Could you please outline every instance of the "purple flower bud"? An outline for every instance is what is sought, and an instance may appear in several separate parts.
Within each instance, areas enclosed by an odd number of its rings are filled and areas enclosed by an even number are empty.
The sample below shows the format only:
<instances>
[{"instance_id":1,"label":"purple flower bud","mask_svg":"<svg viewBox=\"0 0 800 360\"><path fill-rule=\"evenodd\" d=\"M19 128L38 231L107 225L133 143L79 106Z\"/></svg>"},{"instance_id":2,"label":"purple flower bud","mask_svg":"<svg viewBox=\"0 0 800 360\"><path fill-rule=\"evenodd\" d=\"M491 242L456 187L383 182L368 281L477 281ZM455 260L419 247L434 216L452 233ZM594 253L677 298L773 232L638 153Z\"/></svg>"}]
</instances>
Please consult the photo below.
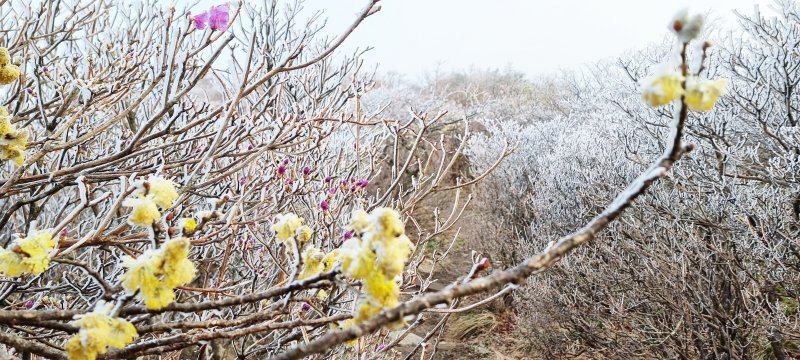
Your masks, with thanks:
<instances>
[{"instance_id":1,"label":"purple flower bud","mask_svg":"<svg viewBox=\"0 0 800 360\"><path fill-rule=\"evenodd\" d=\"M223 32L227 30L228 25L230 18L229 12L230 8L228 4L224 4L217 6L212 6L210 10L209 27L213 30L221 31Z\"/></svg>"},{"instance_id":2,"label":"purple flower bud","mask_svg":"<svg viewBox=\"0 0 800 360\"><path fill-rule=\"evenodd\" d=\"M323 200L320 204L320 206L323 212L327 212L329 207L328 202L325 200Z\"/></svg>"},{"instance_id":3,"label":"purple flower bud","mask_svg":"<svg viewBox=\"0 0 800 360\"><path fill-rule=\"evenodd\" d=\"M65 228L61 230L60 234L62 237L66 237L68 235L69 231L69 229L67 228Z\"/></svg>"},{"instance_id":4,"label":"purple flower bud","mask_svg":"<svg viewBox=\"0 0 800 360\"><path fill-rule=\"evenodd\" d=\"M239 180L239 185L242 186L246 183L248 178L246 177L248 176L241 176Z\"/></svg>"},{"instance_id":5,"label":"purple flower bud","mask_svg":"<svg viewBox=\"0 0 800 360\"><path fill-rule=\"evenodd\" d=\"M324 179L325 183L330 183L332 180L333 179L332 176L328 175L330 176L326 176L325 181Z\"/></svg>"},{"instance_id":6,"label":"purple flower bud","mask_svg":"<svg viewBox=\"0 0 800 360\"><path fill-rule=\"evenodd\" d=\"M307 176L311 172L311 168L308 166L304 166L302 170L303 174L303 175Z\"/></svg>"},{"instance_id":7,"label":"purple flower bud","mask_svg":"<svg viewBox=\"0 0 800 360\"><path fill-rule=\"evenodd\" d=\"M208 12L205 11L193 16L190 15L189 18L194 24L195 28L199 29L200 30L205 29L207 23L209 19L209 15Z\"/></svg>"},{"instance_id":8,"label":"purple flower bud","mask_svg":"<svg viewBox=\"0 0 800 360\"><path fill-rule=\"evenodd\" d=\"M286 158L283 160L283 164L286 165L288 165L290 160L288 159L290 158Z\"/></svg>"},{"instance_id":9,"label":"purple flower bud","mask_svg":"<svg viewBox=\"0 0 800 360\"><path fill-rule=\"evenodd\" d=\"M383 343L379 345L376 350L377 352L381 352L386 348L386 344L384 343Z\"/></svg>"},{"instance_id":10,"label":"purple flower bud","mask_svg":"<svg viewBox=\"0 0 800 360\"><path fill-rule=\"evenodd\" d=\"M350 188L351 192L354 192L358 190L358 187L354 185L355 186L353 186Z\"/></svg>"},{"instance_id":11,"label":"purple flower bud","mask_svg":"<svg viewBox=\"0 0 800 360\"><path fill-rule=\"evenodd\" d=\"M337 191L335 187L331 187L328 191L328 194L332 196L333 195L335 195L336 191Z\"/></svg>"},{"instance_id":12,"label":"purple flower bud","mask_svg":"<svg viewBox=\"0 0 800 360\"><path fill-rule=\"evenodd\" d=\"M353 177L351 177L350 180L351 183L353 183L357 180Z\"/></svg>"},{"instance_id":13,"label":"purple flower bud","mask_svg":"<svg viewBox=\"0 0 800 360\"><path fill-rule=\"evenodd\" d=\"M249 151L254 149L254 147L251 143L249 146L248 144L247 150Z\"/></svg>"},{"instance_id":14,"label":"purple flower bud","mask_svg":"<svg viewBox=\"0 0 800 360\"><path fill-rule=\"evenodd\" d=\"M301 307L302 311L306 311L310 310L311 306L307 303L304 302L302 306Z\"/></svg>"},{"instance_id":15,"label":"purple flower bud","mask_svg":"<svg viewBox=\"0 0 800 360\"><path fill-rule=\"evenodd\" d=\"M277 171L279 176L283 176L285 174L286 170L286 166L284 165L280 165Z\"/></svg>"},{"instance_id":16,"label":"purple flower bud","mask_svg":"<svg viewBox=\"0 0 800 360\"><path fill-rule=\"evenodd\" d=\"M357 184L361 187L364 188L368 186L369 182L365 179L360 179Z\"/></svg>"},{"instance_id":17,"label":"purple flower bud","mask_svg":"<svg viewBox=\"0 0 800 360\"><path fill-rule=\"evenodd\" d=\"M25 303L26 310L27 309L29 310L32 309L34 305L34 301L31 299Z\"/></svg>"},{"instance_id":18,"label":"purple flower bud","mask_svg":"<svg viewBox=\"0 0 800 360\"><path fill-rule=\"evenodd\" d=\"M349 230L344 233L344 237L345 241L346 241L352 238L354 234L352 230Z\"/></svg>"}]
</instances>

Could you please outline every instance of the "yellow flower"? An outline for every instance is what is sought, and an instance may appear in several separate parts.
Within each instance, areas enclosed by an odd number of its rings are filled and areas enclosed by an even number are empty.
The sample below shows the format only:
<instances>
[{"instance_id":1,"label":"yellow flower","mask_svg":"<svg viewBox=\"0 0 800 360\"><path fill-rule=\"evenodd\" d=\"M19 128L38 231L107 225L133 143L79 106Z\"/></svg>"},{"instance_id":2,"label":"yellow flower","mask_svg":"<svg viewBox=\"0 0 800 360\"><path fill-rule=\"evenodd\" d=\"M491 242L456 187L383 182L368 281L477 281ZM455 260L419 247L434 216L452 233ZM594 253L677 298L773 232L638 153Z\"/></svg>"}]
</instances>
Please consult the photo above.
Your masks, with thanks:
<instances>
[{"instance_id":1,"label":"yellow flower","mask_svg":"<svg viewBox=\"0 0 800 360\"><path fill-rule=\"evenodd\" d=\"M656 107L668 104L681 96L684 92L682 86L684 78L681 74L673 69L664 69L658 74L644 78L641 82L643 100L651 107Z\"/></svg>"},{"instance_id":2,"label":"yellow flower","mask_svg":"<svg viewBox=\"0 0 800 360\"><path fill-rule=\"evenodd\" d=\"M389 208L378 208L371 213L372 219L370 219L376 228L375 231L379 233L386 238L393 238L404 234L405 225L401 220L398 212Z\"/></svg>"},{"instance_id":3,"label":"yellow flower","mask_svg":"<svg viewBox=\"0 0 800 360\"><path fill-rule=\"evenodd\" d=\"M21 165L24 161L26 157L26 149L29 137L28 131L22 130L18 130L14 124L12 124L7 109L4 107L0 106L0 157L4 160L13 159L17 165Z\"/></svg>"},{"instance_id":4,"label":"yellow flower","mask_svg":"<svg viewBox=\"0 0 800 360\"><path fill-rule=\"evenodd\" d=\"M320 300L324 300L328 298L329 297L329 293L324 290L320 289L317 294L316 297Z\"/></svg>"},{"instance_id":5,"label":"yellow flower","mask_svg":"<svg viewBox=\"0 0 800 360\"><path fill-rule=\"evenodd\" d=\"M338 262L339 253L339 249L334 249L334 250L326 254L323 260L323 270L324 272L328 272L332 270Z\"/></svg>"},{"instance_id":6,"label":"yellow flower","mask_svg":"<svg viewBox=\"0 0 800 360\"><path fill-rule=\"evenodd\" d=\"M405 234L404 225L398 212L388 208L379 208L368 214L361 210L354 212L351 222L351 226L354 230L362 232L361 237L356 237L346 241L338 252L338 258L341 263L343 273L351 278L362 280L362 289L365 296L359 303L354 319L355 323L359 323L387 308L395 307L399 302L399 285L395 280L402 272L414 246ZM331 261L330 267L335 266L335 261Z\"/></svg>"},{"instance_id":7,"label":"yellow flower","mask_svg":"<svg viewBox=\"0 0 800 360\"><path fill-rule=\"evenodd\" d=\"M723 79L713 80L702 80L695 78L691 78L687 81L686 102L690 110L701 112L706 112L711 110L718 100L720 96L725 93L727 85L727 80Z\"/></svg>"},{"instance_id":8,"label":"yellow flower","mask_svg":"<svg viewBox=\"0 0 800 360\"><path fill-rule=\"evenodd\" d=\"M148 190L147 195L153 195L154 202L163 209L167 209L172 207L179 196L176 189L176 184L169 180L156 176L150 176L147 181L148 185Z\"/></svg>"},{"instance_id":9,"label":"yellow flower","mask_svg":"<svg viewBox=\"0 0 800 360\"><path fill-rule=\"evenodd\" d=\"M385 307L393 307L398 303L399 291L399 285L392 279L387 278L387 277L379 272L373 272L366 280L363 286L366 293L379 304Z\"/></svg>"},{"instance_id":10,"label":"yellow flower","mask_svg":"<svg viewBox=\"0 0 800 360\"><path fill-rule=\"evenodd\" d=\"M0 155L2 158L2 160L14 160L15 164L19 166L23 164L26 158L25 148L21 148L13 146L2 146Z\"/></svg>"},{"instance_id":11,"label":"yellow flower","mask_svg":"<svg viewBox=\"0 0 800 360\"><path fill-rule=\"evenodd\" d=\"M313 232L310 227L304 225L302 226L296 230L296 235L298 239L301 243L305 243L312 239Z\"/></svg>"},{"instance_id":12,"label":"yellow flower","mask_svg":"<svg viewBox=\"0 0 800 360\"><path fill-rule=\"evenodd\" d=\"M0 84L9 84L15 81L20 75L20 70L18 66L11 64L10 60L10 55L8 49L4 47L0 47Z\"/></svg>"},{"instance_id":13,"label":"yellow flower","mask_svg":"<svg viewBox=\"0 0 800 360\"><path fill-rule=\"evenodd\" d=\"M153 199L152 194L145 197L141 196L134 198L129 198L125 199L122 205L126 207L131 207L132 210L128 220L129 224L145 227L150 226L159 219L162 217L158 209L157 205Z\"/></svg>"},{"instance_id":14,"label":"yellow flower","mask_svg":"<svg viewBox=\"0 0 800 360\"><path fill-rule=\"evenodd\" d=\"M348 276L355 279L366 279L371 272L375 271L375 254L368 245L361 244L365 242L358 238L352 238L344 243L339 252L339 259L342 265L342 271Z\"/></svg>"},{"instance_id":15,"label":"yellow flower","mask_svg":"<svg viewBox=\"0 0 800 360\"><path fill-rule=\"evenodd\" d=\"M400 236L388 239L376 246L377 261L381 264L382 270L385 275L390 278L394 278L402 272L405 266L405 263L414 248L413 244L406 235L400 235Z\"/></svg>"},{"instance_id":16,"label":"yellow flower","mask_svg":"<svg viewBox=\"0 0 800 360\"><path fill-rule=\"evenodd\" d=\"M0 249L0 273L4 274L9 277L15 277L25 274L31 274L36 275L40 274L46 270L49 264L50 258L50 252L54 249L55 242L50 233L42 230L35 230L28 236L24 238L15 240L11 245L11 250L4 249Z\"/></svg>"},{"instance_id":17,"label":"yellow flower","mask_svg":"<svg viewBox=\"0 0 800 360\"><path fill-rule=\"evenodd\" d=\"M303 266L302 270L299 276L299 279L305 279L318 274L322 271L323 267L323 261L325 258L325 253L313 246L308 246L302 254Z\"/></svg>"},{"instance_id":18,"label":"yellow flower","mask_svg":"<svg viewBox=\"0 0 800 360\"><path fill-rule=\"evenodd\" d=\"M27 268L23 262L23 256L15 252L4 249L0 249L0 274L7 277L17 277L23 274L27 273Z\"/></svg>"},{"instance_id":19,"label":"yellow flower","mask_svg":"<svg viewBox=\"0 0 800 360\"><path fill-rule=\"evenodd\" d=\"M350 228L354 230L357 233L363 233L367 228L370 224L369 214L363 210L357 210L353 212L350 224Z\"/></svg>"},{"instance_id":20,"label":"yellow flower","mask_svg":"<svg viewBox=\"0 0 800 360\"><path fill-rule=\"evenodd\" d=\"M189 282L193 279L196 271L194 264L187 258L190 245L189 239L184 238L177 238L166 242L158 249L150 249L135 259L126 256L123 260L123 267L128 269L121 278L123 288L130 294L137 293L137 298L144 300L146 306L151 309L160 309L172 302L175 296L173 289Z\"/></svg>"},{"instance_id":21,"label":"yellow flower","mask_svg":"<svg viewBox=\"0 0 800 360\"><path fill-rule=\"evenodd\" d=\"M277 215L277 222L272 226L272 230L276 232L276 236L279 241L286 241L294 236L296 232L302 225L302 219L293 213L286 213L288 214Z\"/></svg>"},{"instance_id":22,"label":"yellow flower","mask_svg":"<svg viewBox=\"0 0 800 360\"><path fill-rule=\"evenodd\" d=\"M123 319L110 316L114 304L99 301L93 312L76 316L76 320L71 323L80 328L79 332L67 341L65 347L70 360L95 360L97 355L106 353L108 347L121 349L138 337L136 329L131 323Z\"/></svg>"},{"instance_id":23,"label":"yellow flower","mask_svg":"<svg viewBox=\"0 0 800 360\"><path fill-rule=\"evenodd\" d=\"M196 269L192 261L188 259L188 255L191 244L188 238L177 238L166 242L162 247L164 255L163 267L164 277L164 283L169 287L175 287L183 285L191 281L195 275Z\"/></svg>"},{"instance_id":24,"label":"yellow flower","mask_svg":"<svg viewBox=\"0 0 800 360\"><path fill-rule=\"evenodd\" d=\"M361 300L357 308L357 311L354 317L354 322L357 324L362 322L368 319L373 316L377 315L383 308L382 306L371 299L367 298Z\"/></svg>"},{"instance_id":25,"label":"yellow flower","mask_svg":"<svg viewBox=\"0 0 800 360\"><path fill-rule=\"evenodd\" d=\"M184 234L188 235L192 234L195 230L197 225L197 221L193 218L184 218L179 221L179 227L182 231Z\"/></svg>"},{"instance_id":26,"label":"yellow flower","mask_svg":"<svg viewBox=\"0 0 800 360\"><path fill-rule=\"evenodd\" d=\"M0 106L0 138L4 138L6 135L15 131L15 126L11 123L11 119L7 110L4 106Z\"/></svg>"}]
</instances>

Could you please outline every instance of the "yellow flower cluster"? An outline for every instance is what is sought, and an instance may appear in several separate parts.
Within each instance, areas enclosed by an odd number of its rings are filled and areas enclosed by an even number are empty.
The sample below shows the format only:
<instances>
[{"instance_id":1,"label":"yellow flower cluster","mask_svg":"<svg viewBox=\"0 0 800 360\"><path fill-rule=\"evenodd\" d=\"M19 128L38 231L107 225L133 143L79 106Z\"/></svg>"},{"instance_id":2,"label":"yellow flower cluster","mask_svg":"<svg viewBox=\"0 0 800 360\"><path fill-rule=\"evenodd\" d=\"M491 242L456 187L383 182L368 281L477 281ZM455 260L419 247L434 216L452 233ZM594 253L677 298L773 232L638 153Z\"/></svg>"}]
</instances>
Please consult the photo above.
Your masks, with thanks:
<instances>
[{"instance_id":1,"label":"yellow flower cluster","mask_svg":"<svg viewBox=\"0 0 800 360\"><path fill-rule=\"evenodd\" d=\"M98 354L105 354L108 347L121 349L138 337L136 329L131 323L123 319L110 316L114 305L100 301L92 312L82 315L78 315L72 324L80 327L79 333L70 338L65 346L70 360L95 360Z\"/></svg>"},{"instance_id":2,"label":"yellow flower cluster","mask_svg":"<svg viewBox=\"0 0 800 360\"><path fill-rule=\"evenodd\" d=\"M692 77L687 82L686 98L685 100L690 110L701 112L707 112L711 110L721 95L725 93L727 85L727 80L723 79L713 80L703 80Z\"/></svg>"},{"instance_id":3,"label":"yellow flower cluster","mask_svg":"<svg viewBox=\"0 0 800 360\"><path fill-rule=\"evenodd\" d=\"M0 106L0 156L4 160L13 159L17 165L21 165L24 161L26 157L26 149L29 136L26 130L17 129L15 125L11 123L11 119L7 110L4 106Z\"/></svg>"},{"instance_id":4,"label":"yellow flower cluster","mask_svg":"<svg viewBox=\"0 0 800 360\"><path fill-rule=\"evenodd\" d=\"M154 202L163 209L168 209L172 207L179 196L177 192L175 183L161 177L151 175L148 179L146 187L147 189L147 194L152 194Z\"/></svg>"},{"instance_id":5,"label":"yellow flower cluster","mask_svg":"<svg viewBox=\"0 0 800 360\"><path fill-rule=\"evenodd\" d=\"M684 73L677 71L674 67L662 66L655 74L642 79L640 83L642 90L642 97L645 103L652 107L659 107L670 103L676 99L683 97L682 100L689 109L700 112L707 112L711 110L721 96L726 92L727 81L723 79L714 80L700 79L697 75L686 76L686 64L684 64ZM670 26L684 47L701 33L704 20L702 15L689 16L688 12L684 10L678 13L670 24ZM705 44L702 56L705 56Z\"/></svg>"},{"instance_id":6,"label":"yellow flower cluster","mask_svg":"<svg viewBox=\"0 0 800 360\"><path fill-rule=\"evenodd\" d=\"M684 94L683 85L684 77L677 71L673 69L667 69L658 74L644 78L641 83L642 87L642 95L643 99L649 106L654 107L662 106L670 103Z\"/></svg>"},{"instance_id":7,"label":"yellow flower cluster","mask_svg":"<svg viewBox=\"0 0 800 360\"><path fill-rule=\"evenodd\" d=\"M9 277L16 277L26 274L38 275L46 270L50 261L50 252L54 249L55 242L50 233L42 230L35 230L25 238L17 239L11 244L11 250L4 249L0 249L0 274Z\"/></svg>"},{"instance_id":8,"label":"yellow flower cluster","mask_svg":"<svg viewBox=\"0 0 800 360\"><path fill-rule=\"evenodd\" d=\"M136 293L138 298L144 301L148 309L159 309L171 303L175 297L174 288L190 282L194 277L196 269L194 265L188 258L190 243L187 238L177 238L166 242L158 249L151 249L146 251L136 259L126 257L123 261L123 266L128 269L121 279L123 288L130 294Z\"/></svg>"},{"instance_id":9,"label":"yellow flower cluster","mask_svg":"<svg viewBox=\"0 0 800 360\"><path fill-rule=\"evenodd\" d=\"M317 248L309 245L302 254L303 267L299 276L299 279L305 279L316 275L322 272L327 272L332 270L337 263L339 251L338 248L330 252L326 253Z\"/></svg>"},{"instance_id":10,"label":"yellow flower cluster","mask_svg":"<svg viewBox=\"0 0 800 360\"><path fill-rule=\"evenodd\" d=\"M656 75L645 78L642 82L642 96L644 101L651 107L656 107L665 105L682 96L686 96L684 100L690 110L701 112L707 112L711 110L721 96L725 93L727 82L725 79L712 80L700 79L695 76L686 79L676 71L672 70ZM683 85L685 79L686 81L686 89L684 90Z\"/></svg>"},{"instance_id":11,"label":"yellow flower cluster","mask_svg":"<svg viewBox=\"0 0 800 360\"><path fill-rule=\"evenodd\" d=\"M177 192L175 183L162 177L150 176L147 181L140 186L134 194L135 197L125 199L122 205L132 209L128 221L130 224L144 227L150 226L161 218L161 214L158 208L166 209L171 208L179 196Z\"/></svg>"},{"instance_id":12,"label":"yellow flower cluster","mask_svg":"<svg viewBox=\"0 0 800 360\"><path fill-rule=\"evenodd\" d=\"M11 83L15 81L19 77L21 73L19 67L11 63L10 55L8 49L4 47L0 47L0 84L6 85Z\"/></svg>"},{"instance_id":13,"label":"yellow flower cluster","mask_svg":"<svg viewBox=\"0 0 800 360\"><path fill-rule=\"evenodd\" d=\"M313 232L310 227L303 225L303 218L298 217L295 213L288 213L279 215L278 214L276 223L272 225L272 229L276 234L276 238L280 241L286 243L295 239L299 240L301 244L307 242L312 238Z\"/></svg>"},{"instance_id":14,"label":"yellow flower cluster","mask_svg":"<svg viewBox=\"0 0 800 360\"><path fill-rule=\"evenodd\" d=\"M354 212L351 222L351 227L356 236L345 242L341 249L339 257L344 274L354 279L362 280L365 297L360 301L354 320L357 324L378 313L384 309L396 306L399 300L399 286L395 279L402 273L406 261L413 250L414 246L405 234L404 225L396 211L388 208L379 208L368 214L362 210Z\"/></svg>"}]
</instances>

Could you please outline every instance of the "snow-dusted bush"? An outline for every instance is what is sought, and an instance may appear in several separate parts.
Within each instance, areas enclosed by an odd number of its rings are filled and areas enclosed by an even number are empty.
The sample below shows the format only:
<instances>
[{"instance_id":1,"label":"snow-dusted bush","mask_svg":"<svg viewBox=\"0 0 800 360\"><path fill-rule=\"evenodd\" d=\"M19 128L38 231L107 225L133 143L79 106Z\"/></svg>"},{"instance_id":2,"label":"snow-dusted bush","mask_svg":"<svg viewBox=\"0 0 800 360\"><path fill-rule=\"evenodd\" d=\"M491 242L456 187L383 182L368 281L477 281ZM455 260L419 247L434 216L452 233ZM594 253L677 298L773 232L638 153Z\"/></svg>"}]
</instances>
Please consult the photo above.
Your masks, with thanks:
<instances>
[{"instance_id":1,"label":"snow-dusted bush","mask_svg":"<svg viewBox=\"0 0 800 360\"><path fill-rule=\"evenodd\" d=\"M708 48L710 62L703 70L705 77L729 79L729 92L711 113L690 113L687 125L687 140L696 146L659 185L599 238L596 245L580 249L547 274L534 278L515 300L524 345L554 357L589 352L608 357L701 358L791 358L797 356L800 343L796 300L800 291L800 183L797 93L800 59L796 52L800 22L796 2L777 2L777 12L740 17L741 28L726 37L735 40ZM482 155L497 150L505 138L524 144L481 185L481 190L500 198L506 189L523 192L503 201L487 203L490 218L515 219L526 235L501 234L500 251L512 252L515 258L529 257L538 247L594 218L638 172L663 151L674 107L649 109L640 101L640 84L668 50L656 46L604 65L562 77L562 87L571 91L563 103L567 115L527 125L530 120L510 118L492 122L486 136L471 142L468 152L477 171L493 164Z\"/></svg>"},{"instance_id":2,"label":"snow-dusted bush","mask_svg":"<svg viewBox=\"0 0 800 360\"><path fill-rule=\"evenodd\" d=\"M412 246L456 225L460 215L418 224L447 207L413 212L417 204L435 192L460 192L462 187L443 175L448 167L417 167L413 183L404 180L409 164L419 164L433 157L446 163L460 154L426 146L441 117L420 113L387 120L361 108L361 97L374 82L354 57L329 57L360 23L379 10L378 1L367 1L350 28L335 40L318 40L320 21L300 22L298 3L220 4L209 9L172 7L150 2L118 4L108 1L4 1L1 8L0 95L3 162L0 183L0 345L10 356L82 359L181 356L190 352L214 359L280 357L297 358L300 346L325 334L340 336L316 351L342 356L362 356L392 349L384 325L404 326L402 316L368 330L358 324L408 299L408 293L426 291L425 278L415 272L421 256ZM340 265L339 247L348 240L358 259L374 257L366 274ZM374 214L361 227L351 226L351 214L361 208Z\"/></svg>"}]
</instances>

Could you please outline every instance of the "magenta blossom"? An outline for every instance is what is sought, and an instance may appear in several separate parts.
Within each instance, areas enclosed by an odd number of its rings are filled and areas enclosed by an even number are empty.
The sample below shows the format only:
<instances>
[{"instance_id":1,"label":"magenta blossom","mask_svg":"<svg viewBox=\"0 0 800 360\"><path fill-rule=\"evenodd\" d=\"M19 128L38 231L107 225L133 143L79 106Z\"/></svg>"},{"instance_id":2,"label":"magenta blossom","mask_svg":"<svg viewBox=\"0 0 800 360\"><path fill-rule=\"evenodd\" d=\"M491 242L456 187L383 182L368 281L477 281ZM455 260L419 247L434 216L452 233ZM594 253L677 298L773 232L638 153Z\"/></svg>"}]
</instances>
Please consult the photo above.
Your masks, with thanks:
<instances>
[{"instance_id":1,"label":"magenta blossom","mask_svg":"<svg viewBox=\"0 0 800 360\"><path fill-rule=\"evenodd\" d=\"M302 312L303 311L307 311L310 310L311 306L307 303L304 302L301 307Z\"/></svg>"},{"instance_id":2,"label":"magenta blossom","mask_svg":"<svg viewBox=\"0 0 800 360\"><path fill-rule=\"evenodd\" d=\"M304 176L306 176L310 174L311 170L312 169L308 166L304 166L304 168L302 170Z\"/></svg>"},{"instance_id":3,"label":"magenta blossom","mask_svg":"<svg viewBox=\"0 0 800 360\"><path fill-rule=\"evenodd\" d=\"M326 176L325 181L325 183L330 183L332 180L333 179L332 176L328 175L330 176Z\"/></svg>"},{"instance_id":4,"label":"magenta blossom","mask_svg":"<svg viewBox=\"0 0 800 360\"><path fill-rule=\"evenodd\" d=\"M349 240L353 237L354 233L352 230L349 230L344 233L344 239L345 241Z\"/></svg>"},{"instance_id":5,"label":"magenta blossom","mask_svg":"<svg viewBox=\"0 0 800 360\"><path fill-rule=\"evenodd\" d=\"M222 4L224 5L212 6L210 12L209 27L213 30L221 31L223 32L227 30L230 17L229 13L230 9L229 4Z\"/></svg>"},{"instance_id":6,"label":"magenta blossom","mask_svg":"<svg viewBox=\"0 0 800 360\"><path fill-rule=\"evenodd\" d=\"M362 180L358 180L357 185L363 188L367 187L369 183L368 180L364 179L360 179Z\"/></svg>"},{"instance_id":7,"label":"magenta blossom","mask_svg":"<svg viewBox=\"0 0 800 360\"><path fill-rule=\"evenodd\" d=\"M280 165L277 170L278 176L280 177L284 175L286 171L286 166L284 165Z\"/></svg>"},{"instance_id":8,"label":"magenta blossom","mask_svg":"<svg viewBox=\"0 0 800 360\"><path fill-rule=\"evenodd\" d=\"M190 15L189 14L189 18L194 24L195 28L199 29L200 30L205 29L206 25L209 20L209 16L208 12L204 11L194 16Z\"/></svg>"},{"instance_id":9,"label":"magenta blossom","mask_svg":"<svg viewBox=\"0 0 800 360\"><path fill-rule=\"evenodd\" d=\"M320 203L320 206L323 212L327 212L329 207L328 201L324 200Z\"/></svg>"}]
</instances>

